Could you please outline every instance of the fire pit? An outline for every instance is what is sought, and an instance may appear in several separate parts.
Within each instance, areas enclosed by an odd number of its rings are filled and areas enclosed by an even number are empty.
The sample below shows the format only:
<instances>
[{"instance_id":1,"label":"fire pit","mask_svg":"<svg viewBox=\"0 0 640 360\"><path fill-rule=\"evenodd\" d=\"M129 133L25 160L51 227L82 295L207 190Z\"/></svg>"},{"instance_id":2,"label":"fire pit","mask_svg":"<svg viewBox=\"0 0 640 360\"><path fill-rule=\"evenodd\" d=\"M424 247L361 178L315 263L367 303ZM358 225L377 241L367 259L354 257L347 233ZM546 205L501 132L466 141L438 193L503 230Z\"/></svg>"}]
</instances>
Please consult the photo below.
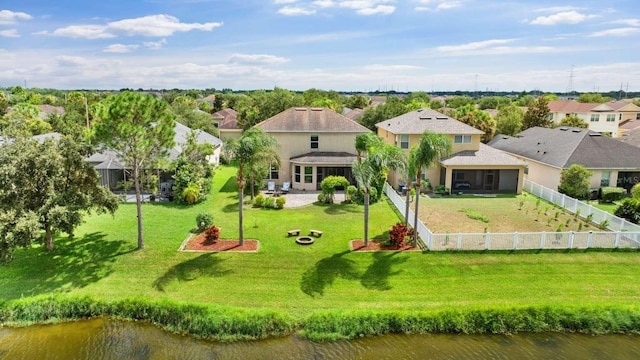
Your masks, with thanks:
<instances>
[{"instance_id":1,"label":"fire pit","mask_svg":"<svg viewBox=\"0 0 640 360\"><path fill-rule=\"evenodd\" d=\"M314 238L309 236L302 236L296 238L296 243L303 245L309 245L314 243Z\"/></svg>"}]
</instances>

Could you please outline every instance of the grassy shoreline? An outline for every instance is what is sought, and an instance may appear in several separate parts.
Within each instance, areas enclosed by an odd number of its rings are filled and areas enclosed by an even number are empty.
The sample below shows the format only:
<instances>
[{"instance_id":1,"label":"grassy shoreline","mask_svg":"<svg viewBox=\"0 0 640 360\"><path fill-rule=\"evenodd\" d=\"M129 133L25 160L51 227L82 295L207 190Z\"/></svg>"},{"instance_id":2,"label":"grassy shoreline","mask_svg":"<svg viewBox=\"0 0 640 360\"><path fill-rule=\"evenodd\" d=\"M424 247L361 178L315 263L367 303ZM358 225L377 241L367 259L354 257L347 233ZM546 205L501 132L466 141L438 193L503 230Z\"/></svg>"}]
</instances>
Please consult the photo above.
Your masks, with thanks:
<instances>
[{"instance_id":1,"label":"grassy shoreline","mask_svg":"<svg viewBox=\"0 0 640 360\"><path fill-rule=\"evenodd\" d=\"M2 306L49 296L80 298L87 296L108 304L140 299L151 303L164 302L187 304L252 313L273 312L296 323L293 329L311 334L316 332L312 327L300 327L310 314L363 312L374 315L392 312L445 313L457 309L466 312L478 309L497 311L514 308L557 309L579 305L585 309L616 308L633 308L640 298L640 257L637 251L541 251L522 253L499 252L465 253L376 252L362 253L349 251L349 240L363 238L363 207L351 204L311 205L301 208L276 210L245 208L245 236L262 242L258 253L186 253L176 251L194 225L197 213L209 212L222 230L222 238L237 238L237 195L235 191L234 168L223 167L215 175L213 192L205 202L191 207L162 203L144 204L145 250L136 250L135 205L123 204L114 217L108 215L90 216L71 239L63 236L56 238L56 248L51 254L37 246L17 251L14 262L0 266L0 302ZM370 208L370 233L373 238L385 238L391 225L399 221L398 213L384 200ZM285 233L292 228L324 230L323 236L311 246L299 246ZM317 331L331 335L333 329ZM366 329L352 333L370 334Z\"/></svg>"}]
</instances>

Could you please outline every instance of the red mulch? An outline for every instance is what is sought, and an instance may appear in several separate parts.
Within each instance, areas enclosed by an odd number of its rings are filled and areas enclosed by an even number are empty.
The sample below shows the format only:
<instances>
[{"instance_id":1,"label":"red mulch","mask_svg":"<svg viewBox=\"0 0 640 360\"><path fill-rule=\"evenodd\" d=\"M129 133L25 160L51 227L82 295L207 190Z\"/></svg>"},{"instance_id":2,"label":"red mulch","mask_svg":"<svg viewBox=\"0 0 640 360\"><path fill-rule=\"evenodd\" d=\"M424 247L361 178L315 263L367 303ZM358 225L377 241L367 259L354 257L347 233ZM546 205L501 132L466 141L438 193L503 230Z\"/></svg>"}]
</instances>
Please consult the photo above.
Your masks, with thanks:
<instances>
[{"instance_id":1,"label":"red mulch","mask_svg":"<svg viewBox=\"0 0 640 360\"><path fill-rule=\"evenodd\" d=\"M369 240L367 248L364 245L364 240L351 240L350 243L350 247L352 251L421 251L420 247L414 246L409 245L411 244L405 244L401 246L383 246L386 240Z\"/></svg>"},{"instance_id":2,"label":"red mulch","mask_svg":"<svg viewBox=\"0 0 640 360\"><path fill-rule=\"evenodd\" d=\"M183 250L218 252L256 252L259 247L259 240L244 240L244 246L239 246L239 240L225 239L218 239L212 244L205 244L205 236L204 233L190 238L184 246Z\"/></svg>"}]
</instances>

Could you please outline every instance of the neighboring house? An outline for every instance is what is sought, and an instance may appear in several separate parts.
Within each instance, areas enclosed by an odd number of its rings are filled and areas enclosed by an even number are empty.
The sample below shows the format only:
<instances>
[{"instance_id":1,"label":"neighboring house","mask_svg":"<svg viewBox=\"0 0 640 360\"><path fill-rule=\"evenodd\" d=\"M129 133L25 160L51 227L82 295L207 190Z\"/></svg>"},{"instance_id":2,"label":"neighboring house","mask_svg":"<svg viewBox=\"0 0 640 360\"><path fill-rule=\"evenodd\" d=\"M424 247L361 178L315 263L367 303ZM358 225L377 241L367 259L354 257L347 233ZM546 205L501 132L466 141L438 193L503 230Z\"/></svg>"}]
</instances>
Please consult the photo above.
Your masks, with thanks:
<instances>
[{"instance_id":1,"label":"neighboring house","mask_svg":"<svg viewBox=\"0 0 640 360\"><path fill-rule=\"evenodd\" d=\"M117 189L120 181L127 180L127 169L116 153L110 150L107 150L93 154L85 160L94 165L100 176L100 180L102 185L112 190ZM182 147L186 142L189 135L192 129L176 121L174 141L175 145L169 150L169 154L166 160L171 161L176 160L182 152ZM195 129L198 144L203 144L207 143L212 145L214 149L214 153L208 157L209 162L215 165L219 164L221 148L223 143L222 140L199 129ZM170 192L173 184L172 173L162 173L160 181L160 192L165 193Z\"/></svg>"},{"instance_id":2,"label":"neighboring house","mask_svg":"<svg viewBox=\"0 0 640 360\"><path fill-rule=\"evenodd\" d=\"M559 100L557 101L549 101L548 105L550 110L550 118L555 124L559 124L561 120L570 115L575 115L587 123L590 130L617 137L619 124L623 121L637 117L640 112L640 108L632 103L624 102L620 101L616 102L601 103L582 103L570 100Z\"/></svg>"},{"instance_id":3,"label":"neighboring house","mask_svg":"<svg viewBox=\"0 0 640 360\"><path fill-rule=\"evenodd\" d=\"M39 116L42 120L46 120L50 115L54 114L61 115L61 116L65 114L65 110L64 107L45 104L41 105L36 105L36 106L40 111Z\"/></svg>"},{"instance_id":4,"label":"neighboring house","mask_svg":"<svg viewBox=\"0 0 640 360\"><path fill-rule=\"evenodd\" d=\"M615 139L624 143L632 145L638 147L640 147L640 127L636 127L632 129L624 132L621 137ZM640 121L635 121L637 122L639 126L640 125Z\"/></svg>"},{"instance_id":5,"label":"neighboring house","mask_svg":"<svg viewBox=\"0 0 640 360\"><path fill-rule=\"evenodd\" d=\"M452 144L452 155L448 158L440 161L422 175L428 179L433 186L444 185L453 192L466 191L477 193L520 193L522 189L525 163L503 152L482 144L481 139L483 132L446 115L431 109L419 109L376 124L378 134L385 142L396 145L408 153L411 147L418 144L422 134L426 131L446 135L450 137ZM400 186L405 180L398 174L391 173L388 181L395 187Z\"/></svg>"},{"instance_id":6,"label":"neighboring house","mask_svg":"<svg viewBox=\"0 0 640 360\"><path fill-rule=\"evenodd\" d=\"M296 107L284 111L260 123L255 126L277 139L280 145L279 152L281 163L280 169L273 167L268 177L279 186L284 182L291 182L292 189L305 190L319 190L322 180L329 175L343 176L353 182L351 167L356 158L355 139L357 135L370 132L370 130L354 121L332 110L325 108Z\"/></svg>"},{"instance_id":7,"label":"neighboring house","mask_svg":"<svg viewBox=\"0 0 640 360\"><path fill-rule=\"evenodd\" d=\"M358 121L364 114L364 109L355 108L353 109L349 109L345 108L345 112L342 113L348 118L354 121Z\"/></svg>"},{"instance_id":8,"label":"neighboring house","mask_svg":"<svg viewBox=\"0 0 640 360\"><path fill-rule=\"evenodd\" d=\"M213 114L214 124L218 129L220 134L220 138L239 138L242 134L243 128L238 127L237 118L237 112L233 109L227 108Z\"/></svg>"},{"instance_id":9,"label":"neighboring house","mask_svg":"<svg viewBox=\"0 0 640 360\"><path fill-rule=\"evenodd\" d=\"M525 161L528 165L527 178L533 182L556 190L560 182L561 171L568 168L574 164L581 164L593 172L590 183L591 189L597 189L603 186L618 186L629 190L640 178L640 148L622 142L591 130L567 127L561 127L553 129L534 127L521 132L517 137L498 135L489 142L490 146L507 152Z\"/></svg>"}]
</instances>

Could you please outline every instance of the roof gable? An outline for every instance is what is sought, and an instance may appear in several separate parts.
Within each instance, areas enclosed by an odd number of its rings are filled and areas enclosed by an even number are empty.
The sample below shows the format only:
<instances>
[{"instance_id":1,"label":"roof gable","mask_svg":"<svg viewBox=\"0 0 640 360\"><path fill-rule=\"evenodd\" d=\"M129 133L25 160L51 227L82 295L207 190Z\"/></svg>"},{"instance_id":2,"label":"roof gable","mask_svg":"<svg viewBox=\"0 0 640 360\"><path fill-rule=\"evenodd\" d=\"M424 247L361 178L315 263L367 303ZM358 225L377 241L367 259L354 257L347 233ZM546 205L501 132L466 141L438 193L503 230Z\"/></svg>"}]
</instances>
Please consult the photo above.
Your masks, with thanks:
<instances>
[{"instance_id":1,"label":"roof gable","mask_svg":"<svg viewBox=\"0 0 640 360\"><path fill-rule=\"evenodd\" d=\"M474 135L475 134L482 135L484 132L434 110L426 108L409 112L391 119L380 122L376 124L377 128L383 129L395 134L421 134L427 131L444 134Z\"/></svg>"},{"instance_id":2,"label":"roof gable","mask_svg":"<svg viewBox=\"0 0 640 360\"><path fill-rule=\"evenodd\" d=\"M267 132L331 132L354 133L362 133L371 132L367 128L341 114L327 108L305 107L295 107L286 110L256 125L255 126Z\"/></svg>"}]
</instances>

